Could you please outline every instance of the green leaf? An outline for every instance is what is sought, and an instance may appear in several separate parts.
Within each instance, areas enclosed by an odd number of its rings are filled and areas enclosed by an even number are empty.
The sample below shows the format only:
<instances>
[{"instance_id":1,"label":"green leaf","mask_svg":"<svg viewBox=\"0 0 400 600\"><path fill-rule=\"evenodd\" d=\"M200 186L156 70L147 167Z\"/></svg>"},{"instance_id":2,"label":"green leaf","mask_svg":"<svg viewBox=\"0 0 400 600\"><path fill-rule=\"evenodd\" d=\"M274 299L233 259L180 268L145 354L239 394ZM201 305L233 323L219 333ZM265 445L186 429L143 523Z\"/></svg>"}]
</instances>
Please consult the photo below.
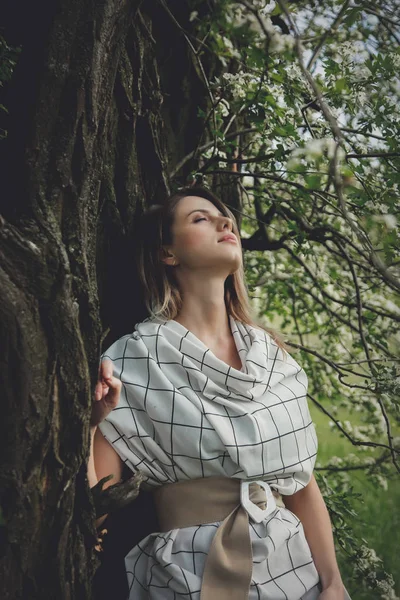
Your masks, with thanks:
<instances>
[{"instance_id":1,"label":"green leaf","mask_svg":"<svg viewBox=\"0 0 400 600\"><path fill-rule=\"evenodd\" d=\"M347 86L347 81L345 78L341 78L337 80L336 79L335 86L336 91L340 92L344 90Z\"/></svg>"},{"instance_id":2,"label":"green leaf","mask_svg":"<svg viewBox=\"0 0 400 600\"><path fill-rule=\"evenodd\" d=\"M307 185L310 189L319 189L321 186L321 177L322 176L313 174L311 175L305 175L304 178Z\"/></svg>"}]
</instances>

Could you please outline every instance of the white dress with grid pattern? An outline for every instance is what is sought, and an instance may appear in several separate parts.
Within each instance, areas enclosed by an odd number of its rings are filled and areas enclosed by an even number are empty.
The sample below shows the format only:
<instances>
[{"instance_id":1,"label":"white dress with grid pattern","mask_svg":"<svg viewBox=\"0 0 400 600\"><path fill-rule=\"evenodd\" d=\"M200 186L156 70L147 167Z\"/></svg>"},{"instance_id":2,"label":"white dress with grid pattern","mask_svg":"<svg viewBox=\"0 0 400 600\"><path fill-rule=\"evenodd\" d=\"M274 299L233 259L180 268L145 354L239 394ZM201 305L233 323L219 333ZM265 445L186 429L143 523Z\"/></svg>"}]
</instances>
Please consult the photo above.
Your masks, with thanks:
<instances>
[{"instance_id":1,"label":"white dress with grid pattern","mask_svg":"<svg viewBox=\"0 0 400 600\"><path fill-rule=\"evenodd\" d=\"M265 330L242 323L229 316L229 322L242 363L242 370L237 370L216 357L204 343L177 321L150 317L135 325L135 331L118 339L102 356L112 359L114 374L123 382L120 403L100 425L102 433L132 471L140 470L145 476L144 490L175 481L212 476L224 476L265 481L283 495L291 495L306 486L311 478L317 454L317 438L307 402L307 375L291 355L284 353ZM128 600L199 600L202 574L206 557L219 522L151 534L134 547L124 559L130 591ZM253 557L253 569L249 600L315 600L320 594L319 577L300 520L287 508L277 507L260 523L250 523Z\"/></svg>"}]
</instances>

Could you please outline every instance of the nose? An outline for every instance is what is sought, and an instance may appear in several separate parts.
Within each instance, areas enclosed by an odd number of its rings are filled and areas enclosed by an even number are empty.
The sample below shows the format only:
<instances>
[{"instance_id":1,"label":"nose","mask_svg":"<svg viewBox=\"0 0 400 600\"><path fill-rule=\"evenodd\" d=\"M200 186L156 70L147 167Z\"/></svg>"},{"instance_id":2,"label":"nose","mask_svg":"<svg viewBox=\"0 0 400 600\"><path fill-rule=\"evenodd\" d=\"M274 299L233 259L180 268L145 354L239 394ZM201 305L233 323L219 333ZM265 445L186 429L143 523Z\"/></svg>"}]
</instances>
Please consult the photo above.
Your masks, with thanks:
<instances>
[{"instance_id":1,"label":"nose","mask_svg":"<svg viewBox=\"0 0 400 600\"><path fill-rule=\"evenodd\" d=\"M219 228L225 229L227 227L231 232L233 229L233 223L231 218L229 217L222 216L220 219L219 224Z\"/></svg>"}]
</instances>

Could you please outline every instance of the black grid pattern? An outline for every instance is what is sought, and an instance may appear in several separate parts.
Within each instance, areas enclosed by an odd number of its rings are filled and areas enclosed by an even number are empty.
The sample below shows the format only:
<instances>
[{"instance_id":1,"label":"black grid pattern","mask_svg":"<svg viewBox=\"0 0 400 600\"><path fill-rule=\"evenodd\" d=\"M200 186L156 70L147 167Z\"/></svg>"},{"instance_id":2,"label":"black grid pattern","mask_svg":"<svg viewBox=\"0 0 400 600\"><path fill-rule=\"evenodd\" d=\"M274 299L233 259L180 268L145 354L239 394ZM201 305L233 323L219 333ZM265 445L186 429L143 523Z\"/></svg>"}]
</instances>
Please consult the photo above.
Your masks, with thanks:
<instances>
[{"instance_id":1,"label":"black grid pattern","mask_svg":"<svg viewBox=\"0 0 400 600\"><path fill-rule=\"evenodd\" d=\"M240 322L229 316L230 326L242 363L242 370L237 370L217 358L206 345L177 321L149 317L136 325L134 332L117 340L103 355L113 361L114 373L123 383L120 403L99 427L124 461L133 471L140 469L145 476L148 488L179 480L219 475L247 479L262 479L283 494L293 494L310 481L317 454L317 439L307 403L307 375L291 355L285 354L264 330ZM149 536L133 549L126 558L127 573L132 589L130 598L198 599L203 563L216 528L216 523ZM291 512L283 508L274 511L272 518L252 528L254 564L251 598L295 600L318 598L318 577L301 524Z\"/></svg>"}]
</instances>

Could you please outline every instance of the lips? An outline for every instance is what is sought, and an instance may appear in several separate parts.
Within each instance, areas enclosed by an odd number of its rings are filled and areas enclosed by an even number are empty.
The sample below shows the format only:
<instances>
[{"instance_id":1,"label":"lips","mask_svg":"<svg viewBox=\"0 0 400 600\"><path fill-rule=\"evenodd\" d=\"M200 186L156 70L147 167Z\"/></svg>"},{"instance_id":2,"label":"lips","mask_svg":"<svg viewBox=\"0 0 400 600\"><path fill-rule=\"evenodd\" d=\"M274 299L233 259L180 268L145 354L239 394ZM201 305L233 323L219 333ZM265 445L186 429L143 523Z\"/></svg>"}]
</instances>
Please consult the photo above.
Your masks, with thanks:
<instances>
[{"instance_id":1,"label":"lips","mask_svg":"<svg viewBox=\"0 0 400 600\"><path fill-rule=\"evenodd\" d=\"M227 240L231 240L237 242L237 239L235 235L233 234L228 234L224 236L218 241L221 242Z\"/></svg>"}]
</instances>

